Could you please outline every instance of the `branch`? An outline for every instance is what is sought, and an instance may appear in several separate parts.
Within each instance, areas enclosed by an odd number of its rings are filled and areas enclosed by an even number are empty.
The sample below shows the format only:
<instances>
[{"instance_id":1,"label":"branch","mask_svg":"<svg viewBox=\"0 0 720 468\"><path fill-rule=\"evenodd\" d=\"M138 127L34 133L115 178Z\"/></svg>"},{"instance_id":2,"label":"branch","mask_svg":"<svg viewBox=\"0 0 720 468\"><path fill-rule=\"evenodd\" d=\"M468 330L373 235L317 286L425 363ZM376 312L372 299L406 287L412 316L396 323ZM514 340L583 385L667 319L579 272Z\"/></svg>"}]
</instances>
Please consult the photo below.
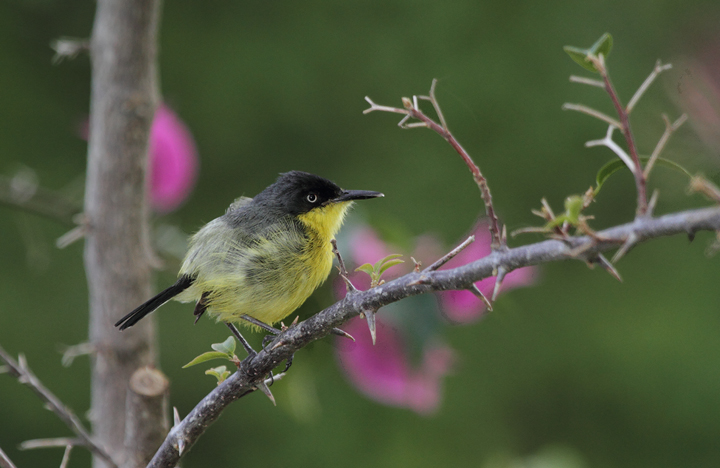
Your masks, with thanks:
<instances>
[{"instance_id":1,"label":"branch","mask_svg":"<svg viewBox=\"0 0 720 468\"><path fill-rule=\"evenodd\" d=\"M0 468L16 468L16 467L10 459L0 447Z\"/></svg>"},{"instance_id":2,"label":"branch","mask_svg":"<svg viewBox=\"0 0 720 468\"><path fill-rule=\"evenodd\" d=\"M489 187L486 179L467 151L463 148L448 128L435 94L437 79L433 79L429 96L413 96L413 100L402 98L404 109L378 105L366 96L365 99L371 107L362 112L365 114L376 111L404 114L406 116L397 124L402 128L426 127L432 130L444 138L462 158L471 172L474 180L479 187L485 206L486 214L489 219L489 229L492 237L491 246L493 250L506 248L506 244L502 237L497 216L495 212ZM430 101L441 123L439 124L433 120L420 110L418 103L418 99ZM420 121L413 123L406 122L412 118Z\"/></svg>"},{"instance_id":3,"label":"branch","mask_svg":"<svg viewBox=\"0 0 720 468\"><path fill-rule=\"evenodd\" d=\"M61 194L57 192L37 186L33 181L26 180L21 173L11 178L0 176L0 204L20 209L71 226L76 226L75 216L82 212L82 207Z\"/></svg>"},{"instance_id":4,"label":"branch","mask_svg":"<svg viewBox=\"0 0 720 468\"><path fill-rule=\"evenodd\" d=\"M0 345L0 360L4 361L7 366L10 375L17 377L19 382L29 387L42 400L46 403L47 408L57 415L78 437L82 445L104 461L109 466L115 467L116 466L107 452L96 442L92 438L88 432L83 426L78 417L67 407L49 390L40 381L29 368L22 354L16 362Z\"/></svg>"},{"instance_id":5,"label":"branch","mask_svg":"<svg viewBox=\"0 0 720 468\"><path fill-rule=\"evenodd\" d=\"M638 217L632 222L598 232L596 236L571 237L565 240L549 240L512 249L497 251L479 260L455 269L414 272L366 291L350 293L342 300L304 321L287 329L255 356L245 359L236 372L211 392L180 422L174 426L148 466L149 468L174 467L183 453L188 451L211 423L215 421L229 404L251 391L272 369L304 346L329 334L333 328L367 310L373 310L408 297L436 291L469 289L476 282L493 275L494 271L502 269L508 272L522 267L569 259L594 259L602 252L616 247L633 235L640 241L679 234L693 235L700 230L720 231L720 206L677 213L656 218ZM578 257L573 252L583 251Z\"/></svg>"}]
</instances>

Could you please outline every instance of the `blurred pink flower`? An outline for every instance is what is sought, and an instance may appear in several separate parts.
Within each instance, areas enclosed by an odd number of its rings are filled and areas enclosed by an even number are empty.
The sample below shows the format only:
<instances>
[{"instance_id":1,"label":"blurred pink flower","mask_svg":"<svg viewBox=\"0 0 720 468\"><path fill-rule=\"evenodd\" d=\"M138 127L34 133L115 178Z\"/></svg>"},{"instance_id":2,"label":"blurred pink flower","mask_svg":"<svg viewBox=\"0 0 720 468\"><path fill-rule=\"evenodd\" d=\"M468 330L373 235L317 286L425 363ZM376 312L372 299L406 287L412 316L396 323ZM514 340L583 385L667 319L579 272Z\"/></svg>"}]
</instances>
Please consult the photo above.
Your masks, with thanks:
<instances>
[{"instance_id":1,"label":"blurred pink flower","mask_svg":"<svg viewBox=\"0 0 720 468\"><path fill-rule=\"evenodd\" d=\"M425 345L420 367L415 368L411 365L407 352L407 346L398 330L390 325L381 317L377 315L377 343L373 345L367 325L364 319L357 317L348 322L343 329L355 337L356 343L344 339L338 340L337 351L338 359L348 378L361 392L370 398L386 405L407 408L424 415L431 414L438 409L441 399L443 377L449 373L454 361L454 352L444 345Z\"/></svg>"},{"instance_id":2,"label":"blurred pink flower","mask_svg":"<svg viewBox=\"0 0 720 468\"><path fill-rule=\"evenodd\" d=\"M184 202L194 187L198 171L199 161L194 140L188 128L168 106L161 104L157 110L151 128L149 151L149 172L148 176L150 203L153 210L160 213L167 213L175 210ZM87 141L89 133L89 125L86 120L80 127L79 132L81 137Z\"/></svg>"},{"instance_id":3,"label":"blurred pink flower","mask_svg":"<svg viewBox=\"0 0 720 468\"><path fill-rule=\"evenodd\" d=\"M440 299L440 305L446 317L455 323L468 323L476 320L483 316L486 310L484 303L469 291L463 290L461 291L445 291L437 293ZM476 240L468 246L454 258L447 263L442 269L446 269L458 267L487 256L491 253L491 237L485 222L479 222L473 232ZM506 275L501 286L501 292L517 287L533 284L535 273L535 267L526 267L511 271ZM495 284L495 277L490 277L475 283L487 298L491 297Z\"/></svg>"},{"instance_id":4,"label":"blurred pink flower","mask_svg":"<svg viewBox=\"0 0 720 468\"><path fill-rule=\"evenodd\" d=\"M150 202L153 209L158 212L165 213L175 210L185 201L194 186L198 170L198 157L194 141L190 132L186 126L170 108L163 104L158 107L151 129L149 178L150 182Z\"/></svg>"}]
</instances>

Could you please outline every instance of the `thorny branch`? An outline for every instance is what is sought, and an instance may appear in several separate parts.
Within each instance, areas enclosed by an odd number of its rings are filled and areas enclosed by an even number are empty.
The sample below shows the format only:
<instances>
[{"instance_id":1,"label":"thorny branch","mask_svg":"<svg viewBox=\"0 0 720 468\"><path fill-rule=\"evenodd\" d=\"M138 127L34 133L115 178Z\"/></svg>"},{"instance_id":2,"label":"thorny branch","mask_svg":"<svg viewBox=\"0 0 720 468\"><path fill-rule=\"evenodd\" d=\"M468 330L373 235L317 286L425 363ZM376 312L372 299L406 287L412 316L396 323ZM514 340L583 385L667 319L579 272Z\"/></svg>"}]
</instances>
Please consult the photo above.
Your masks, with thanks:
<instances>
[{"instance_id":1,"label":"thorny branch","mask_svg":"<svg viewBox=\"0 0 720 468\"><path fill-rule=\"evenodd\" d=\"M304 346L329 334L333 328L367 310L374 310L407 297L436 291L470 289L474 283L491 276L501 268L508 272L518 268L569 259L589 260L624 242L631 236L635 236L638 242L671 235L685 234L692 238L696 232L704 230L715 231L720 230L720 206L666 215L658 218L638 217L632 222L598 232L595 238L589 236L569 237L563 240L549 240L516 248L496 251L481 259L455 269L413 272L366 291L351 292L342 300L306 320L288 328L256 355L244 359L236 372L211 392L182 420L173 427L148 467L174 467L182 455L190 449L211 423L215 421L229 404L251 391L279 364Z\"/></svg>"},{"instance_id":2,"label":"thorny branch","mask_svg":"<svg viewBox=\"0 0 720 468\"><path fill-rule=\"evenodd\" d=\"M46 388L28 367L23 355L20 355L17 362L0 346L0 359L6 364L9 374L18 378L19 382L24 384L34 391L39 398L45 402L47 407L57 415L77 436L81 445L85 447L98 457L102 458L109 466L115 467L115 464L104 448L94 441L88 432L83 426L78 417L55 396L50 390Z\"/></svg>"},{"instance_id":3,"label":"thorny branch","mask_svg":"<svg viewBox=\"0 0 720 468\"><path fill-rule=\"evenodd\" d=\"M586 142L587 147L601 145L606 146L622 159L631 171L634 177L637 190L637 216L651 216L651 209L647 196L647 180L651 169L670 136L686 120L686 116L682 116L675 122L671 124L665 115L666 127L665 132L659 141L648 164L643 168L630 126L629 116L639 100L661 72L671 69L672 64L663 64L658 60L653 70L636 91L626 106L623 106L609 76L603 55L587 55L587 60L594 65L602 80L571 76L569 81L603 88L610 97L619 119L617 120L585 105L566 103L562 106L563 110L572 110L587 114L607 123L609 127L604 139ZM615 128L619 129L623 134L628 150L628 154L612 140L612 134Z\"/></svg>"},{"instance_id":4,"label":"thorny branch","mask_svg":"<svg viewBox=\"0 0 720 468\"><path fill-rule=\"evenodd\" d=\"M489 227L492 238L491 246L493 251L506 248L506 244L502 236L497 216L495 212L489 187L486 179L467 151L459 143L449 130L435 95L437 79L434 79L430 89L429 96L413 96L412 101L408 98L402 98L404 109L375 104L369 97L364 97L371 107L362 112L366 114L373 111L379 111L403 114L406 116L397 124L402 128L408 128L427 127L443 137L455 150L462 158L471 172L475 181L481 192L489 222ZM425 114L419 107L418 99L430 101L441 123L436 122ZM415 119L420 122L407 123L411 119Z\"/></svg>"}]
</instances>

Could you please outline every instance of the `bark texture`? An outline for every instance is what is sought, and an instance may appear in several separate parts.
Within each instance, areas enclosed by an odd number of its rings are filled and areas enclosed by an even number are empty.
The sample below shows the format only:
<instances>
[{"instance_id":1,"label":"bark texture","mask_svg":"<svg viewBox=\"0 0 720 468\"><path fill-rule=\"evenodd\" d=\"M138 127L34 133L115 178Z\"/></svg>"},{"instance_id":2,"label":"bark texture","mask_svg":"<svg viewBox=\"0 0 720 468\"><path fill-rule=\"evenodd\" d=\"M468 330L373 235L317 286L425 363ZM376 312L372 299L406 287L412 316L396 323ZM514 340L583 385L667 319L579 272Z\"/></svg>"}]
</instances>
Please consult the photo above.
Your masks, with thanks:
<instances>
[{"instance_id":1,"label":"bark texture","mask_svg":"<svg viewBox=\"0 0 720 468\"><path fill-rule=\"evenodd\" d=\"M160 0L98 0L91 41L92 79L88 162L84 210L87 224L85 259L90 305L89 336L96 352L92 362L91 420L96 438L120 465L126 457L124 453L126 392L130 377L138 368L154 364L156 358L154 346L155 336L152 320L148 320L128 332L118 333L113 326L114 322L150 295L150 255L148 227L148 210L145 200L145 177L150 128L158 100L156 60ZM94 467L106 467L104 460L94 457Z\"/></svg>"}]
</instances>

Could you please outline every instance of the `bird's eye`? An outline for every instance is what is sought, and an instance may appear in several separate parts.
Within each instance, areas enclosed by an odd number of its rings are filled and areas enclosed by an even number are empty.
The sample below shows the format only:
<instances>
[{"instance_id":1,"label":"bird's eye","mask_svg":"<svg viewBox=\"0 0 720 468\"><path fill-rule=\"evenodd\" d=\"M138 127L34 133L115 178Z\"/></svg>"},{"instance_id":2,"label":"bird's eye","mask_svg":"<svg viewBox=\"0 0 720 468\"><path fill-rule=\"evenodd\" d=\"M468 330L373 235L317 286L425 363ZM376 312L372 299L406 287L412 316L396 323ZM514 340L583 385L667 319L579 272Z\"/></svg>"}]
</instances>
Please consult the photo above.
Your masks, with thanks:
<instances>
[{"instance_id":1,"label":"bird's eye","mask_svg":"<svg viewBox=\"0 0 720 468\"><path fill-rule=\"evenodd\" d=\"M308 202L313 203L314 203L318 200L318 196L316 194L312 193L310 194L308 194L306 198Z\"/></svg>"}]
</instances>

